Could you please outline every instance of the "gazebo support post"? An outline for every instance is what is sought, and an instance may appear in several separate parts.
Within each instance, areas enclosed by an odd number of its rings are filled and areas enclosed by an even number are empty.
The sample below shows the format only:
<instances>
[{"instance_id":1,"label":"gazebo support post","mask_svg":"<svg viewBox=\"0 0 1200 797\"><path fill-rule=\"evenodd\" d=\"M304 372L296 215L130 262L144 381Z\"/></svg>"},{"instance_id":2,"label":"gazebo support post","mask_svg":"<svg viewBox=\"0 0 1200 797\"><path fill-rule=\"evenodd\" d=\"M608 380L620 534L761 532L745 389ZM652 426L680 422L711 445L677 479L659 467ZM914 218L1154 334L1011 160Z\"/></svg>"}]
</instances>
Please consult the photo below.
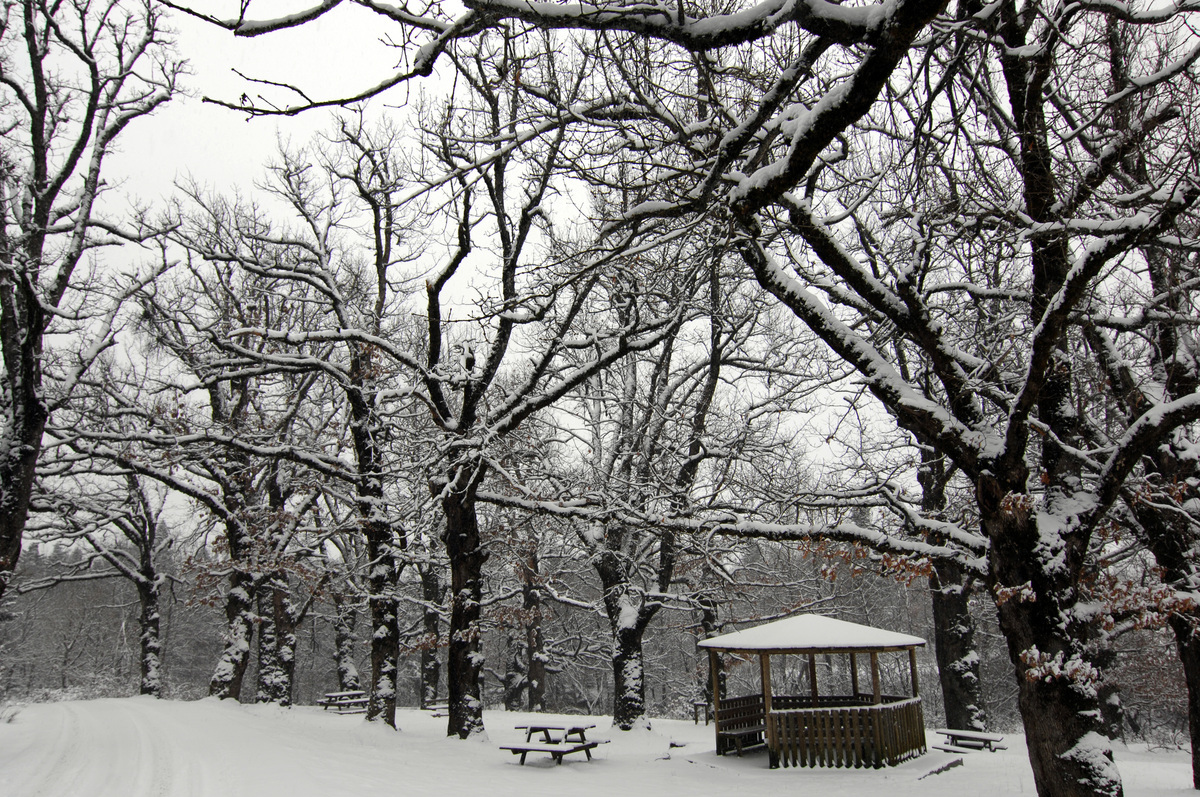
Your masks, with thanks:
<instances>
[{"instance_id":1,"label":"gazebo support post","mask_svg":"<svg viewBox=\"0 0 1200 797\"><path fill-rule=\"evenodd\" d=\"M859 679L857 654L853 652L849 653L850 663L852 687L852 696L857 700L859 689Z\"/></svg>"},{"instance_id":2,"label":"gazebo support post","mask_svg":"<svg viewBox=\"0 0 1200 797\"><path fill-rule=\"evenodd\" d=\"M873 703L877 705L881 704L881 691L878 652L870 652L870 658L873 693Z\"/></svg>"},{"instance_id":3,"label":"gazebo support post","mask_svg":"<svg viewBox=\"0 0 1200 797\"><path fill-rule=\"evenodd\" d=\"M909 648L909 658L912 693L912 697L919 697L919 692L918 673L916 652L915 648Z\"/></svg>"},{"instance_id":4,"label":"gazebo support post","mask_svg":"<svg viewBox=\"0 0 1200 797\"><path fill-rule=\"evenodd\" d=\"M764 714L763 721L768 750L769 768L774 769L780 767L771 718L771 687L770 654L762 651L759 655L760 661Z\"/></svg>"},{"instance_id":5,"label":"gazebo support post","mask_svg":"<svg viewBox=\"0 0 1200 797\"><path fill-rule=\"evenodd\" d=\"M816 708L818 704L818 689L816 669L816 656L813 652L808 655L808 660L810 687L812 703L812 707Z\"/></svg>"},{"instance_id":6,"label":"gazebo support post","mask_svg":"<svg viewBox=\"0 0 1200 797\"><path fill-rule=\"evenodd\" d=\"M720 710L719 668L721 663L719 657L718 651L710 648L708 651L711 680L713 715L715 729L718 735L721 729Z\"/></svg>"}]
</instances>

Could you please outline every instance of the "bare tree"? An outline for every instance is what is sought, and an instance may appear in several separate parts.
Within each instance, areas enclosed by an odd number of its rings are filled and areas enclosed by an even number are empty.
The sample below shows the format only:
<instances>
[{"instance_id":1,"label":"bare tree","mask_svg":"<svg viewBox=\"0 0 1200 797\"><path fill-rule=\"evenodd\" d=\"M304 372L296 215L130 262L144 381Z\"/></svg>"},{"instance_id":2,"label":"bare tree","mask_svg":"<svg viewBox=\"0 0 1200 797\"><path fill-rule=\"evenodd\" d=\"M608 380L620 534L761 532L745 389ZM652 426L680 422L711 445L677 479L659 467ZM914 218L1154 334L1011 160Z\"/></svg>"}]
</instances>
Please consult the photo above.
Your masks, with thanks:
<instances>
[{"instance_id":1,"label":"bare tree","mask_svg":"<svg viewBox=\"0 0 1200 797\"><path fill-rule=\"evenodd\" d=\"M0 476L0 595L18 559L46 423L96 356L113 342L119 305L129 286L105 285L101 275L87 273L87 257L98 249L147 235L136 226L105 221L98 208L104 162L126 125L152 112L172 96L181 67L168 53L159 8L150 2L54 3L27 0L6 5L0 18L0 39L5 53L0 64L0 334L3 370ZM58 358L46 344L48 335L73 334L81 345Z\"/></svg>"},{"instance_id":2,"label":"bare tree","mask_svg":"<svg viewBox=\"0 0 1200 797\"><path fill-rule=\"evenodd\" d=\"M161 624L161 602L168 579L160 560L175 542L161 519L167 493L151 481L115 469L106 463L95 463L85 469L75 460L66 478L55 479L56 487L50 495L42 494L34 504L41 510L30 525L31 536L39 541L73 548L84 547L77 557L67 559L52 571L18 583L16 593L49 588L68 582L122 578L134 585L138 598L140 693L160 698L163 693L163 658Z\"/></svg>"}]
</instances>

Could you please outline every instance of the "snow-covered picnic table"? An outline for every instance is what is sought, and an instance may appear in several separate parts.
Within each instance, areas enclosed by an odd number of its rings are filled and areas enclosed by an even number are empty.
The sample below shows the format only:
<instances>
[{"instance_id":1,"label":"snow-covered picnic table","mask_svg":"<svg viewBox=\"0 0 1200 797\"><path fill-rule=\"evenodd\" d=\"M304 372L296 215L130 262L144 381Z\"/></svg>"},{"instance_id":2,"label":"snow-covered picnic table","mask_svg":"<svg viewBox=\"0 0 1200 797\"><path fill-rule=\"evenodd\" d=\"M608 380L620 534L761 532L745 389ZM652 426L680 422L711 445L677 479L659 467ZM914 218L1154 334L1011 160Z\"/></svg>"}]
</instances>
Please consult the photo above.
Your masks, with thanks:
<instances>
[{"instance_id":1,"label":"snow-covered picnic table","mask_svg":"<svg viewBox=\"0 0 1200 797\"><path fill-rule=\"evenodd\" d=\"M605 742L597 740L587 741L586 731L594 728L595 724L581 725L565 725L531 724L515 726L516 730L526 730L526 740L524 744L501 745L501 749L508 750L515 755L521 755L520 764L524 765L528 752L543 752L549 754L560 766L565 755L582 751L591 761L591 750ZM541 739L533 741L534 735L541 733Z\"/></svg>"},{"instance_id":2,"label":"snow-covered picnic table","mask_svg":"<svg viewBox=\"0 0 1200 797\"><path fill-rule=\"evenodd\" d=\"M936 729L935 732L946 737L946 743L934 745L935 749L947 752L966 753L984 750L993 751L1007 749L1006 745L1002 744L1003 736L998 734L978 731L951 729Z\"/></svg>"},{"instance_id":3,"label":"snow-covered picnic table","mask_svg":"<svg viewBox=\"0 0 1200 797\"><path fill-rule=\"evenodd\" d=\"M326 710L332 707L339 713L364 713L369 702L365 692L360 690L347 691L326 693L323 698L315 702Z\"/></svg>"}]
</instances>

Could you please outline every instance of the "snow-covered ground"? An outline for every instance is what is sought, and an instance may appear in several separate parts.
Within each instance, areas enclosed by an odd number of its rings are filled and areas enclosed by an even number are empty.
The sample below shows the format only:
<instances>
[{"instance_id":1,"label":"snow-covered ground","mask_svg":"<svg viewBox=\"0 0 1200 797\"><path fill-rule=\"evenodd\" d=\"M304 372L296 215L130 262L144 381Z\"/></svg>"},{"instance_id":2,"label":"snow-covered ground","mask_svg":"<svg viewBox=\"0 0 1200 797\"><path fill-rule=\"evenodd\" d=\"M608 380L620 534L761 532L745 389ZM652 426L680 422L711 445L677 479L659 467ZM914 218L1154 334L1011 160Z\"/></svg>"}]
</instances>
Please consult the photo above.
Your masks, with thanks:
<instances>
[{"instance_id":1,"label":"snow-covered ground","mask_svg":"<svg viewBox=\"0 0 1200 797\"><path fill-rule=\"evenodd\" d=\"M959 756L934 751L896 768L877 770L768 770L764 752L749 753L743 758L715 756L711 726L665 720L654 721L652 731L617 732L603 716L589 735L613 741L598 748L591 763L578 753L556 767L548 757L531 753L525 766L498 745L525 738L515 728L531 715L491 712L485 715L489 739L464 742L445 738L445 721L413 710L399 711L400 733L365 724L359 715L340 716L309 707L287 710L206 700L188 703L136 698L29 705L0 726L0 797L315 797L460 794L505 797L565 797L612 794L661 797L722 794L743 797L772 797L785 792L835 797L949 797L1034 794L1022 738L1013 736L1007 751ZM1117 757L1129 797L1157 797L1191 795L1188 759L1184 752L1119 748ZM964 762L939 774L929 774L959 759Z\"/></svg>"}]
</instances>

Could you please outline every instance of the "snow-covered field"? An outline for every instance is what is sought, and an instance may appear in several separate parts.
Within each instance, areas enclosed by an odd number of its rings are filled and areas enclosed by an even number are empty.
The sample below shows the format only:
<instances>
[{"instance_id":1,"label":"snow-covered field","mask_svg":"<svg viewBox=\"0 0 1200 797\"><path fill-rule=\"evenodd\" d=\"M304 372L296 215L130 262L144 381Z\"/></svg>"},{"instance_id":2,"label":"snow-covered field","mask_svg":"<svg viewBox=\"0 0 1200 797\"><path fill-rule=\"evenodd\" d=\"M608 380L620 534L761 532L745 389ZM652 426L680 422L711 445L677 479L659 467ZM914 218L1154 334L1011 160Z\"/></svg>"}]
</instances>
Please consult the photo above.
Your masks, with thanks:
<instances>
[{"instance_id":1,"label":"snow-covered field","mask_svg":"<svg viewBox=\"0 0 1200 797\"><path fill-rule=\"evenodd\" d=\"M359 715L340 716L309 707L288 710L207 700L187 703L135 698L30 705L0 727L0 797L315 797L460 794L506 797L565 797L612 794L661 797L720 794L741 797L774 797L781 793L801 793L826 797L978 797L1035 793L1022 739L1010 736L1008 751L957 756L935 751L896 768L877 770L768 770L764 752L724 758L715 756L711 727L667 719L654 722L651 730L620 734L601 716L592 735L613 741L599 747L591 763L578 753L556 767L548 757L531 753L525 766L498 745L525 738L513 728L531 715L493 712L485 714L489 739L464 742L445 738L445 721L410 709L399 712L400 733L365 724ZM1192 794L1187 756L1182 752L1119 748L1118 761L1129 797L1159 797ZM964 762L937 775L932 772L960 758Z\"/></svg>"}]
</instances>

